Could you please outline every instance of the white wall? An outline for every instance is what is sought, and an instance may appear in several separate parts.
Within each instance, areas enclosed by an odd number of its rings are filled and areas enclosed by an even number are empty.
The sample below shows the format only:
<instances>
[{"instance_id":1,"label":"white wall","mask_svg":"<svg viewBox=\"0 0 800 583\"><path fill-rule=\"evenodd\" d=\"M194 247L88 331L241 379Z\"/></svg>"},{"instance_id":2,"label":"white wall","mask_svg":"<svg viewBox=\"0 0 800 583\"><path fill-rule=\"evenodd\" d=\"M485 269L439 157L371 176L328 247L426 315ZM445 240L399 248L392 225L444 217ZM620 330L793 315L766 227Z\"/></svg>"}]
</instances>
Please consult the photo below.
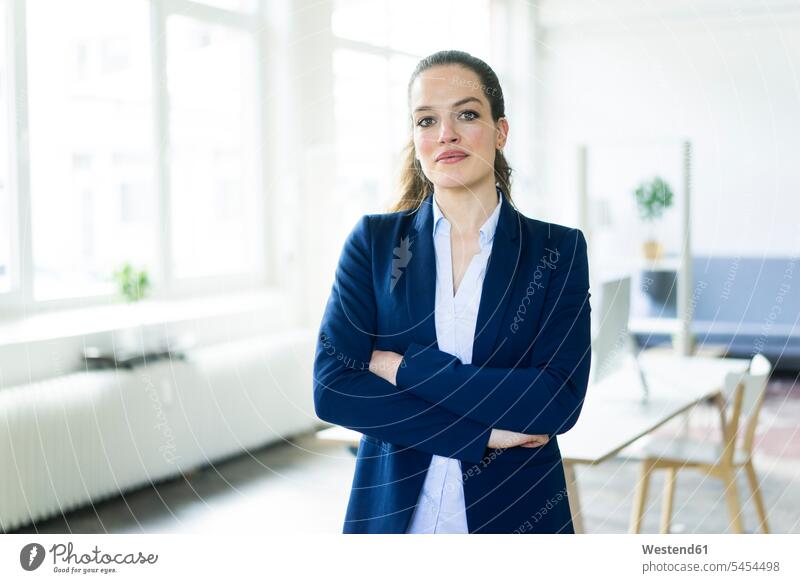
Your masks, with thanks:
<instances>
[{"instance_id":1,"label":"white wall","mask_svg":"<svg viewBox=\"0 0 800 583\"><path fill-rule=\"evenodd\" d=\"M542 41L538 47L538 96L537 169L548 220L577 225L576 146L581 141L598 142L687 137L693 143L693 254L759 256L796 254L800 248L798 222L800 208L800 3L747 0L703 0L660 2L546 0L540 3L538 15Z\"/></svg>"}]
</instances>

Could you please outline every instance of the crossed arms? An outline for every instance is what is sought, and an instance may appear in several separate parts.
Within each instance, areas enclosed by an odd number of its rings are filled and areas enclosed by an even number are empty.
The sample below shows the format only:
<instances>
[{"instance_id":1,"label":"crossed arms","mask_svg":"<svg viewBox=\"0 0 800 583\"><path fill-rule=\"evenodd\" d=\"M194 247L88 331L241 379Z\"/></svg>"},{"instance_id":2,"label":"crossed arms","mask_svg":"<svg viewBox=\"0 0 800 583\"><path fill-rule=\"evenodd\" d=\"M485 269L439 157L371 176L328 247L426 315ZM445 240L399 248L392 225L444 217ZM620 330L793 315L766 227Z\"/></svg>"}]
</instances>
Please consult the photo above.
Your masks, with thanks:
<instances>
[{"instance_id":1,"label":"crossed arms","mask_svg":"<svg viewBox=\"0 0 800 583\"><path fill-rule=\"evenodd\" d=\"M350 233L339 260L332 290L320 327L314 365L314 399L316 414L322 419L392 443L451 458L474 462L481 461L494 428L529 434L559 434L568 431L578 419L588 383L590 359L590 320L588 266L585 237L577 228L565 233L560 255L565 258L551 275L532 352L531 367L495 368L464 365L453 355L414 343L410 344L396 373L396 385L369 370L377 324L377 305L372 280L372 260L369 216L364 216Z\"/></svg>"}]
</instances>

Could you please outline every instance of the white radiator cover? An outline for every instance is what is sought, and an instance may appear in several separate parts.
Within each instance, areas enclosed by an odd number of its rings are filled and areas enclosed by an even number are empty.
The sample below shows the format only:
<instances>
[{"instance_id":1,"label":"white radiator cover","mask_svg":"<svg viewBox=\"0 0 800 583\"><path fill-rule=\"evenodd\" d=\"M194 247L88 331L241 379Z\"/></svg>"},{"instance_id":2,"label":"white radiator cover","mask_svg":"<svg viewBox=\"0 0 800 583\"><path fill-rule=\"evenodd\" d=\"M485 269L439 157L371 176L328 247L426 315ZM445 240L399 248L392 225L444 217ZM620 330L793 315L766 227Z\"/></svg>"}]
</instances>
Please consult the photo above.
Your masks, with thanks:
<instances>
[{"instance_id":1,"label":"white radiator cover","mask_svg":"<svg viewBox=\"0 0 800 583\"><path fill-rule=\"evenodd\" d=\"M7 532L35 520L39 520L115 495L126 490L168 478L228 456L311 430L320 424L314 413L311 380L315 333L305 330L265 336L191 350L186 360L160 361L131 370L80 372L39 382L0 389L0 530Z\"/></svg>"}]
</instances>

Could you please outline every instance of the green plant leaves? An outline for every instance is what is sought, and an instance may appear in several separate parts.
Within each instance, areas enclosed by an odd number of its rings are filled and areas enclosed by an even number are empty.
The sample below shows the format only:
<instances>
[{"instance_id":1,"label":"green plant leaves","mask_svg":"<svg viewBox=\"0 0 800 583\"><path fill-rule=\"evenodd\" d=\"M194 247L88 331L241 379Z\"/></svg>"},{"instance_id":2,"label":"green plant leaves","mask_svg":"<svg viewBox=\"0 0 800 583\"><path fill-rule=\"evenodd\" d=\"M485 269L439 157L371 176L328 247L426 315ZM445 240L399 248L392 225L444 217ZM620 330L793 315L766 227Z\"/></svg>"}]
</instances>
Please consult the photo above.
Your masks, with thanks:
<instances>
[{"instance_id":1,"label":"green plant leaves","mask_svg":"<svg viewBox=\"0 0 800 583\"><path fill-rule=\"evenodd\" d=\"M125 262L119 270L113 272L113 277L119 287L120 294L129 302L139 301L144 298L150 286L150 280L146 270L136 271L129 262Z\"/></svg>"},{"instance_id":2,"label":"green plant leaves","mask_svg":"<svg viewBox=\"0 0 800 583\"><path fill-rule=\"evenodd\" d=\"M639 212L640 218L646 221L653 221L661 217L666 209L670 208L673 204L674 195L669 183L657 176L650 181L646 181L640 184L634 192L634 194Z\"/></svg>"}]
</instances>

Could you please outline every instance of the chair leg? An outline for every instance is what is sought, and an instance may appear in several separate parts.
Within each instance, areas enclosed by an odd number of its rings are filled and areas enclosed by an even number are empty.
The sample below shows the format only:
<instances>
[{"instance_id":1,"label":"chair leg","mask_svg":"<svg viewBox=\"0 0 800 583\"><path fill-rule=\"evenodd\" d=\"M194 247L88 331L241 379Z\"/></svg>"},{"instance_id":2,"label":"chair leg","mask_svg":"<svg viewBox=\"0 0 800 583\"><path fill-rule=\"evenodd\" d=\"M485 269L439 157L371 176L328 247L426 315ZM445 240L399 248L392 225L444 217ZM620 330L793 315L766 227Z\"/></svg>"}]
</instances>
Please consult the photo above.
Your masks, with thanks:
<instances>
[{"instance_id":1,"label":"chair leg","mask_svg":"<svg viewBox=\"0 0 800 583\"><path fill-rule=\"evenodd\" d=\"M742 516L741 518L742 510L739 500L736 482L736 475L733 468L725 468L722 473L722 477L725 489L725 494L726 502L730 516L730 528L733 533L743 533Z\"/></svg>"},{"instance_id":2,"label":"chair leg","mask_svg":"<svg viewBox=\"0 0 800 583\"><path fill-rule=\"evenodd\" d=\"M668 534L670 531L671 519L677 473L677 467L668 467L667 471L662 504L662 510L660 530L661 534Z\"/></svg>"},{"instance_id":3,"label":"chair leg","mask_svg":"<svg viewBox=\"0 0 800 583\"><path fill-rule=\"evenodd\" d=\"M745 465L746 473L750 487L753 493L753 496L760 522L759 528L766 534L770 533L767 521L767 517L759 483L753 465L752 460L749 460Z\"/></svg>"},{"instance_id":4,"label":"chair leg","mask_svg":"<svg viewBox=\"0 0 800 583\"><path fill-rule=\"evenodd\" d=\"M641 461L640 470L640 476L635 493L634 500L629 528L629 533L639 533L641 530L641 525L645 511L650 479L650 475L653 469L653 464L650 460L646 459Z\"/></svg>"}]
</instances>

